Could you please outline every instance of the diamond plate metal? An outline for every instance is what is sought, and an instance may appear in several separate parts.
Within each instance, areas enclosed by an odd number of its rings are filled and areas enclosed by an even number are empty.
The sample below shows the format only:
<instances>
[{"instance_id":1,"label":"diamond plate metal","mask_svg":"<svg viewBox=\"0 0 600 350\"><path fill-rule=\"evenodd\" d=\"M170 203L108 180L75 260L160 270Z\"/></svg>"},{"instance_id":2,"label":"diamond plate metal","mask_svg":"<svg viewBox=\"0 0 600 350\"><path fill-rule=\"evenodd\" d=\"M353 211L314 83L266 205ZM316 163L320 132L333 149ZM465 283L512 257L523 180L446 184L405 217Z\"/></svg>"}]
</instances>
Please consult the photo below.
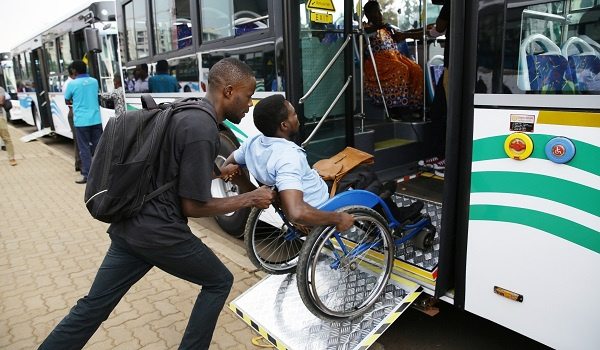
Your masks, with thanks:
<instances>
[{"instance_id":1,"label":"diamond plate metal","mask_svg":"<svg viewBox=\"0 0 600 350\"><path fill-rule=\"evenodd\" d=\"M416 266L431 272L437 267L439 256L441 226L442 210L442 205L438 203L421 199L424 203L424 212L430 215L431 219L432 225L436 227L436 231L432 247L425 251L413 247L411 239L395 246L395 257L398 259ZM400 206L408 206L415 202L417 198L397 194L392 196L393 201Z\"/></svg>"},{"instance_id":2,"label":"diamond plate metal","mask_svg":"<svg viewBox=\"0 0 600 350\"><path fill-rule=\"evenodd\" d=\"M287 275L270 275L230 303L246 315L263 330L272 337L289 349L321 350L326 349L358 349L385 321L388 316L400 308L405 298L417 291L419 285L409 282L404 283L394 280L390 281L373 307L362 316L351 321L339 322L332 322L324 321L316 317L306 309L298 293L295 273ZM365 278L369 278L366 268L365 273L360 275ZM332 282L331 290L339 288Z\"/></svg>"}]
</instances>

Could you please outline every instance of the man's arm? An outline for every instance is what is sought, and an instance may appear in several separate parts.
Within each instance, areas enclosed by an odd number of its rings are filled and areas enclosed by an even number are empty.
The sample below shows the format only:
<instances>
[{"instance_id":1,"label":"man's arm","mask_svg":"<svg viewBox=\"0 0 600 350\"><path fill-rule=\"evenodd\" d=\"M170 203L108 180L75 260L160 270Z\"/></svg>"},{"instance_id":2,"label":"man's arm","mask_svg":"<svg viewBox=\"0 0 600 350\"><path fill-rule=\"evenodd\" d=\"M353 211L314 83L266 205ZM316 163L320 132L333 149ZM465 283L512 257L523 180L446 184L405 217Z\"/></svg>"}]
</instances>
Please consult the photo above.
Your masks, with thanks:
<instances>
[{"instance_id":1,"label":"man's arm","mask_svg":"<svg viewBox=\"0 0 600 350\"><path fill-rule=\"evenodd\" d=\"M232 197L218 198L212 198L206 202L202 202L187 198L181 198L183 213L188 217L207 217L220 215L235 211L242 208L253 206L263 209L268 208L275 198L275 192L267 187L263 186L255 190Z\"/></svg>"},{"instance_id":2,"label":"man's arm","mask_svg":"<svg viewBox=\"0 0 600 350\"><path fill-rule=\"evenodd\" d=\"M303 197L303 192L298 190L284 190L279 192L281 200L282 208L287 219L292 222L302 225L310 226L329 225L336 225L336 228L340 231L344 231L350 228L354 223L354 216L350 214L341 212L334 212L319 210L304 202Z\"/></svg>"},{"instance_id":3,"label":"man's arm","mask_svg":"<svg viewBox=\"0 0 600 350\"><path fill-rule=\"evenodd\" d=\"M249 192L256 189L256 186L252 183L248 177L244 172L239 170L239 166L236 162L233 151L220 168L222 174L223 175L219 177L223 179L227 178L238 186L245 192ZM237 168L231 166L233 165L237 166Z\"/></svg>"}]
</instances>

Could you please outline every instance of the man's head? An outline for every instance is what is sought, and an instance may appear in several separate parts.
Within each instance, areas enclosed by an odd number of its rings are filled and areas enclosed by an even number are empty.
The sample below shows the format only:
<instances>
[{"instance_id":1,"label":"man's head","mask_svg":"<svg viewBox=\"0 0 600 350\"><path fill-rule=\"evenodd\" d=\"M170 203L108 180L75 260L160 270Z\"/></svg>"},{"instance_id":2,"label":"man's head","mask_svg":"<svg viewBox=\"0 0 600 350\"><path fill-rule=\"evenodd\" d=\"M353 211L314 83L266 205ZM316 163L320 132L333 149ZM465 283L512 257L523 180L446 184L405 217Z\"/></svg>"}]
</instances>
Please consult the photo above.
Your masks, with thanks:
<instances>
[{"instance_id":1,"label":"man's head","mask_svg":"<svg viewBox=\"0 0 600 350\"><path fill-rule=\"evenodd\" d=\"M258 130L266 136L271 137L282 137L291 140L294 136L298 134L299 128L299 121L294 108L282 95L272 95L258 102L254 109L254 123Z\"/></svg>"},{"instance_id":2,"label":"man's head","mask_svg":"<svg viewBox=\"0 0 600 350\"><path fill-rule=\"evenodd\" d=\"M75 60L70 66L72 67L72 71L73 71L75 75L84 74L87 72L87 67L86 63L81 60Z\"/></svg>"},{"instance_id":3,"label":"man's head","mask_svg":"<svg viewBox=\"0 0 600 350\"><path fill-rule=\"evenodd\" d=\"M144 63L145 64L142 64L136 65L134 72L134 77L135 75L136 79L145 79L148 75L148 65Z\"/></svg>"},{"instance_id":4,"label":"man's head","mask_svg":"<svg viewBox=\"0 0 600 350\"><path fill-rule=\"evenodd\" d=\"M157 62L156 69L157 73L168 73L168 67L169 69L168 62L165 60L160 60Z\"/></svg>"},{"instance_id":5,"label":"man's head","mask_svg":"<svg viewBox=\"0 0 600 350\"><path fill-rule=\"evenodd\" d=\"M225 58L216 63L210 70L208 76L208 87L207 96L213 103L218 112L231 122L238 124L248 111L253 104L251 98L256 88L256 81L253 72L249 66L240 60L233 58Z\"/></svg>"}]
</instances>

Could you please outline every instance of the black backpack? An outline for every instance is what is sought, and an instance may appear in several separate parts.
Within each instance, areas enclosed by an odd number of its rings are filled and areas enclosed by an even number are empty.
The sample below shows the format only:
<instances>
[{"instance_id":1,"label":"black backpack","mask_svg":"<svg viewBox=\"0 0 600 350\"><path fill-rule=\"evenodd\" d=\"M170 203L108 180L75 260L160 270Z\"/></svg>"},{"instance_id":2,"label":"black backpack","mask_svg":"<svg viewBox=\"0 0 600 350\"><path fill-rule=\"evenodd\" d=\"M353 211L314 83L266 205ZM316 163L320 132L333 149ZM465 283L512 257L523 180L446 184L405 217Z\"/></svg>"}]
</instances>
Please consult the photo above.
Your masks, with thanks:
<instances>
[{"instance_id":1,"label":"black backpack","mask_svg":"<svg viewBox=\"0 0 600 350\"><path fill-rule=\"evenodd\" d=\"M176 178L149 193L149 187L155 168L155 164L167 127L172 115L181 110L191 108L199 109L209 114L206 103L196 98L190 98L179 100L173 103L156 104L151 96L146 94L141 96L143 109L135 111L128 111L116 118L110 118L104 130L96 149L88 176L84 199L88 210L94 218L107 223L113 223L137 215L144 204L176 184Z\"/></svg>"}]
</instances>

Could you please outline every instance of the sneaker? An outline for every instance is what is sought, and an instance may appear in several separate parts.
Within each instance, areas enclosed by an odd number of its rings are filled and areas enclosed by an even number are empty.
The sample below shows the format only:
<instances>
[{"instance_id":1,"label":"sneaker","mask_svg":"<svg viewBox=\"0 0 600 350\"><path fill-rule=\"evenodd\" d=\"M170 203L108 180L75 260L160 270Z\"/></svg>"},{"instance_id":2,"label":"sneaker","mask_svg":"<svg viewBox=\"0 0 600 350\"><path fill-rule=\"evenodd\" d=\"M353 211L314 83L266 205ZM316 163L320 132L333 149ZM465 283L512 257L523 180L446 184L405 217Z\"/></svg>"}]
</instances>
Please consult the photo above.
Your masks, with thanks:
<instances>
[{"instance_id":1,"label":"sneaker","mask_svg":"<svg viewBox=\"0 0 600 350\"><path fill-rule=\"evenodd\" d=\"M440 161L433 163L433 169L437 170L441 170L445 169L445 159L441 159Z\"/></svg>"},{"instance_id":2,"label":"sneaker","mask_svg":"<svg viewBox=\"0 0 600 350\"><path fill-rule=\"evenodd\" d=\"M14 159L10 159L9 161L11 166L16 166L17 164L16 160Z\"/></svg>"},{"instance_id":3,"label":"sneaker","mask_svg":"<svg viewBox=\"0 0 600 350\"><path fill-rule=\"evenodd\" d=\"M428 159L418 161L418 165L424 167L433 168L435 163L436 163L443 160L437 157L433 157Z\"/></svg>"},{"instance_id":4,"label":"sneaker","mask_svg":"<svg viewBox=\"0 0 600 350\"><path fill-rule=\"evenodd\" d=\"M434 174L437 176L444 178L444 170L436 170L435 169Z\"/></svg>"},{"instance_id":5,"label":"sneaker","mask_svg":"<svg viewBox=\"0 0 600 350\"><path fill-rule=\"evenodd\" d=\"M75 183L80 184L86 184L87 182L87 178L85 177L80 178L82 179L76 180L75 179Z\"/></svg>"}]
</instances>

